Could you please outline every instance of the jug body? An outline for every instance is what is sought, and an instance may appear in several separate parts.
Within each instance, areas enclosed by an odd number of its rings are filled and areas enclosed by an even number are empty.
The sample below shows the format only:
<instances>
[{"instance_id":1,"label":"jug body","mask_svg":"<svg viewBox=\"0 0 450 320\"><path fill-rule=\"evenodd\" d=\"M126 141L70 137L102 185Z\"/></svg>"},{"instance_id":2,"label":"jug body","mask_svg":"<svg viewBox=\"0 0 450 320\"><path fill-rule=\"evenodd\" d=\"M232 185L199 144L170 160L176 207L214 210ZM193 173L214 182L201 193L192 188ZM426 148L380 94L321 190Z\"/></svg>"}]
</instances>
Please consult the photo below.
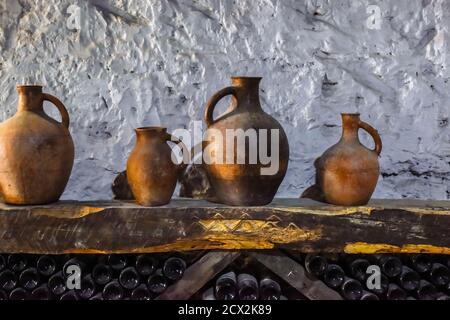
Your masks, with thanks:
<instances>
[{"instance_id":1,"label":"jug body","mask_svg":"<svg viewBox=\"0 0 450 320\"><path fill-rule=\"evenodd\" d=\"M342 114L343 124L342 136L339 142L330 148L319 158L315 161L316 173L316 185L321 190L324 201L331 204L347 206L351 206L364 205L368 203L376 187L380 172L378 158L382 147L381 140L376 130L366 123L360 120L359 114ZM375 149L371 150L361 144L358 135L358 130L361 128L369 132L375 140Z\"/></svg>"},{"instance_id":2,"label":"jug body","mask_svg":"<svg viewBox=\"0 0 450 320\"><path fill-rule=\"evenodd\" d=\"M231 86L220 91L211 98L206 109L205 118L208 128L203 144L204 166L212 186L215 197L220 203L236 206L256 206L269 204L273 199L287 171L289 156L289 147L287 137L280 123L262 110L259 98L259 85L261 78L233 77ZM213 110L218 101L226 95L232 95L232 101L228 112L217 119L213 119Z\"/></svg>"},{"instance_id":3,"label":"jug body","mask_svg":"<svg viewBox=\"0 0 450 320\"><path fill-rule=\"evenodd\" d=\"M166 128L156 127L136 128L137 142L127 161L127 176L130 187L135 198L138 203L145 206L161 206L169 203L175 190L179 174L184 166L175 163L171 148L167 142L177 140L167 133ZM184 145L182 147L185 153L186 149ZM182 144L180 140L178 144Z\"/></svg>"},{"instance_id":4,"label":"jug body","mask_svg":"<svg viewBox=\"0 0 450 320\"><path fill-rule=\"evenodd\" d=\"M17 90L19 94L18 109L17 114L0 124L0 192L5 203L17 205L30 205L47 204L57 201L63 193L70 176L74 160L74 145L68 129L69 125L69 119L67 111L62 103L56 98L42 92L42 86L18 86ZM60 111L62 118L62 123L50 118L43 110L44 99L52 102Z\"/></svg>"}]
</instances>

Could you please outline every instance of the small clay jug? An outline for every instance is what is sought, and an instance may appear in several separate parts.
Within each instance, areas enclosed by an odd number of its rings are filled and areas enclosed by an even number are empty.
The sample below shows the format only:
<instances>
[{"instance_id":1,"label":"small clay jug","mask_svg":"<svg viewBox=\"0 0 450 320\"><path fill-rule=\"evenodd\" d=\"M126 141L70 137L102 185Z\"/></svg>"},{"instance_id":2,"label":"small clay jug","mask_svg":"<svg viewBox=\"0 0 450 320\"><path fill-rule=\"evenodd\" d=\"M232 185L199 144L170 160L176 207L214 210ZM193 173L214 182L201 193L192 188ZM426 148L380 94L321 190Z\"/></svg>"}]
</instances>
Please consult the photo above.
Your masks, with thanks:
<instances>
[{"instance_id":1,"label":"small clay jug","mask_svg":"<svg viewBox=\"0 0 450 320\"><path fill-rule=\"evenodd\" d=\"M18 98L18 111L14 116L0 124L0 189L5 203L19 205L30 205L47 204L57 201L63 192L70 176L74 159L74 146L69 131L69 115L62 102L53 96L42 92L42 86L17 86ZM50 118L43 110L43 101L49 101L57 107L62 117L62 123Z\"/></svg>"},{"instance_id":2,"label":"small clay jug","mask_svg":"<svg viewBox=\"0 0 450 320\"><path fill-rule=\"evenodd\" d=\"M378 158L382 149L382 142L377 130L368 124L360 120L360 114L354 114L342 113L343 129L342 136L339 142L330 148L320 157L315 161L316 173L316 184L305 191L302 196L303 197L325 202L336 205L351 206L364 205L368 203L376 187L380 172ZM365 130L373 137L375 144L374 150L370 150L360 143L358 133L360 128Z\"/></svg>"},{"instance_id":3,"label":"small clay jug","mask_svg":"<svg viewBox=\"0 0 450 320\"><path fill-rule=\"evenodd\" d=\"M177 138L168 133L166 128L158 127L147 127L136 129L137 140L136 144L127 161L127 176L130 187L135 198L140 205L147 206L162 206L169 203L174 192L179 175L186 167L186 159L189 159L189 152L185 145ZM175 143L182 147L184 160L180 165L175 162L176 158L168 144L169 140Z\"/></svg>"},{"instance_id":4,"label":"small clay jug","mask_svg":"<svg viewBox=\"0 0 450 320\"><path fill-rule=\"evenodd\" d=\"M256 77L232 77L232 86L225 88L214 94L207 104L205 112L205 121L208 127L204 137L203 150L204 166L213 189L217 202L234 206L257 206L269 204L273 199L287 171L289 156L289 147L287 137L280 123L262 110L259 97L259 85L262 78ZM231 104L227 112L217 119L213 119L214 109L219 100L228 95L232 96ZM227 134L240 133L240 138L228 139ZM262 158L262 154L271 155L275 161L267 161ZM242 140L242 133L248 133L246 138Z\"/></svg>"}]
</instances>

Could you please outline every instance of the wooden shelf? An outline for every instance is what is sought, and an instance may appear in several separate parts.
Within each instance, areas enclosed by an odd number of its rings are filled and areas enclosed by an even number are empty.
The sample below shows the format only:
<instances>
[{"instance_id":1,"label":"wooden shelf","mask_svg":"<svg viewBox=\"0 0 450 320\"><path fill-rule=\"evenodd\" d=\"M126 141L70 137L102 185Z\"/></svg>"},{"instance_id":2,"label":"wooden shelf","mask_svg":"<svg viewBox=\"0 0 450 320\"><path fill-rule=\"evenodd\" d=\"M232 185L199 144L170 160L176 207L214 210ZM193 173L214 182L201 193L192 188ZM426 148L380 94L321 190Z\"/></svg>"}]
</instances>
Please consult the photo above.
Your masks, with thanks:
<instances>
[{"instance_id":1,"label":"wooden shelf","mask_svg":"<svg viewBox=\"0 0 450 320\"><path fill-rule=\"evenodd\" d=\"M0 205L0 253L15 253L59 254L66 253L142 253L195 250L204 249L239 250L246 249L251 250L280 248L308 252L318 251L323 252L370 253L380 252L407 253L420 252L450 254L450 201L378 200L372 201L368 206L354 207L340 207L327 205L304 199L277 199L271 205L263 207L230 207L197 200L173 200L170 205L156 208L142 207L130 202L60 202L52 205L27 207Z\"/></svg>"}]
</instances>

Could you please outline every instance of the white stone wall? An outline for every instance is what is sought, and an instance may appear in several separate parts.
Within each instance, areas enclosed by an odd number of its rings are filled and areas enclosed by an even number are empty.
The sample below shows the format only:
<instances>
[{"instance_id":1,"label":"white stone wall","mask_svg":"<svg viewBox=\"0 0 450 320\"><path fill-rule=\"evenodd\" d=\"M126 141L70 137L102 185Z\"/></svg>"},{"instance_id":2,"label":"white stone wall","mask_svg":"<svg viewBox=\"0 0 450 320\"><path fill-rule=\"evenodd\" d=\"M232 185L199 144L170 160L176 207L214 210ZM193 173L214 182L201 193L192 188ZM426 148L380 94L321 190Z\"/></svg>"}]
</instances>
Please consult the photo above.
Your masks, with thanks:
<instances>
[{"instance_id":1,"label":"white stone wall","mask_svg":"<svg viewBox=\"0 0 450 320\"><path fill-rule=\"evenodd\" d=\"M117 173L124 169L127 156L134 144L134 127L161 124L172 130L183 127L191 129L195 120L202 120L205 102L217 90L228 85L231 75L263 75L261 97L264 109L280 121L288 134L291 150L289 171L278 195L296 197L313 182L315 158L340 138L340 112L360 112L363 119L379 129L385 147L380 159L382 172L375 197L449 199L450 137L449 119L450 115L449 52L450 0L388 0L384 1L328 0L319 1L267 0L104 0L119 9L124 18L98 10L89 0L0 0L0 121L14 115L17 98L14 85L22 83L42 83L46 91L61 98L71 114L71 130L76 146L76 158L73 173L63 198L76 199L106 199L111 197L110 184ZM82 15L78 31L73 9L78 7ZM380 20L370 7L375 4L380 10ZM371 140L361 133L363 142L370 146ZM46 110L56 116L55 110L46 105Z\"/></svg>"}]
</instances>

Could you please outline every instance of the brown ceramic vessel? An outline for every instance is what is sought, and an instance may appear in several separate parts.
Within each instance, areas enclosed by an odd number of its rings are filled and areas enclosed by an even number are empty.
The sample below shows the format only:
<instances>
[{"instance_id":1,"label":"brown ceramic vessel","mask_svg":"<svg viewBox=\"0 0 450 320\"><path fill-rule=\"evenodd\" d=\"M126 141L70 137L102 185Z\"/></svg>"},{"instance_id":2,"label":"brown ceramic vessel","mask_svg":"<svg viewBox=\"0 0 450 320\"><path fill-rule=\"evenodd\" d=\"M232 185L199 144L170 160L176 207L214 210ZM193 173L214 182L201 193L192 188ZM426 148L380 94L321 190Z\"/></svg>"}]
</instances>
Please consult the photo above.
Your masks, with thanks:
<instances>
[{"instance_id":1,"label":"brown ceramic vessel","mask_svg":"<svg viewBox=\"0 0 450 320\"><path fill-rule=\"evenodd\" d=\"M42 86L17 86L18 98L18 111L14 116L0 124L0 191L5 203L19 205L28 205L47 204L57 201L63 192L67 183L72 169L74 158L74 146L69 131L69 115L62 102L53 96L42 92ZM43 101L49 101L57 107L62 117L62 123L50 118L43 110Z\"/></svg>"},{"instance_id":2,"label":"brown ceramic vessel","mask_svg":"<svg viewBox=\"0 0 450 320\"><path fill-rule=\"evenodd\" d=\"M350 206L364 205L368 203L376 187L380 172L378 158L382 149L382 142L380 136L374 128L368 124L360 120L360 114L342 114L343 128L342 137L338 143L330 148L319 158L315 161L316 173L316 184L308 189L303 193L302 197L309 198L337 205ZM358 135L359 129L365 129L373 138L375 143L375 147L372 151L361 144Z\"/></svg>"},{"instance_id":3,"label":"brown ceramic vessel","mask_svg":"<svg viewBox=\"0 0 450 320\"><path fill-rule=\"evenodd\" d=\"M214 95L207 104L205 112L205 119L208 129L205 135L203 144L204 158L208 158L204 166L212 186L216 199L220 203L236 206L256 206L269 204L273 199L287 171L289 156L289 149L288 140L282 126L272 117L262 110L259 97L259 85L262 78L250 77L233 77L231 86L221 90ZM255 141L250 146L250 139L245 139L245 143L239 143L236 138L229 148L226 140L227 130L246 132L250 129L257 133ZM232 96L231 104L227 112L217 119L213 119L214 109L219 100L228 95ZM263 163L260 156L261 146L269 151L261 153L272 155L278 152L278 164ZM275 130L278 134L276 144L277 148L272 150L271 130ZM266 129L266 135L267 139L265 144L261 138L261 129ZM249 157L251 148L257 150L257 159ZM277 167L274 171L262 173L262 168L271 168ZM229 150L233 150L233 154L229 155ZM246 161L242 161L243 153ZM241 159L237 158L241 153Z\"/></svg>"},{"instance_id":4,"label":"brown ceramic vessel","mask_svg":"<svg viewBox=\"0 0 450 320\"><path fill-rule=\"evenodd\" d=\"M184 144L179 140L168 133L166 128L156 127L148 127L136 129L137 141L135 147L128 158L127 167L127 176L130 187L134 196L139 204L146 206L161 206L169 203L174 192L178 177L182 171L186 166L184 162L180 164L174 163L176 159L173 154L171 148L168 144L169 141L179 144L183 151L183 157L189 157L189 152Z\"/></svg>"}]
</instances>

